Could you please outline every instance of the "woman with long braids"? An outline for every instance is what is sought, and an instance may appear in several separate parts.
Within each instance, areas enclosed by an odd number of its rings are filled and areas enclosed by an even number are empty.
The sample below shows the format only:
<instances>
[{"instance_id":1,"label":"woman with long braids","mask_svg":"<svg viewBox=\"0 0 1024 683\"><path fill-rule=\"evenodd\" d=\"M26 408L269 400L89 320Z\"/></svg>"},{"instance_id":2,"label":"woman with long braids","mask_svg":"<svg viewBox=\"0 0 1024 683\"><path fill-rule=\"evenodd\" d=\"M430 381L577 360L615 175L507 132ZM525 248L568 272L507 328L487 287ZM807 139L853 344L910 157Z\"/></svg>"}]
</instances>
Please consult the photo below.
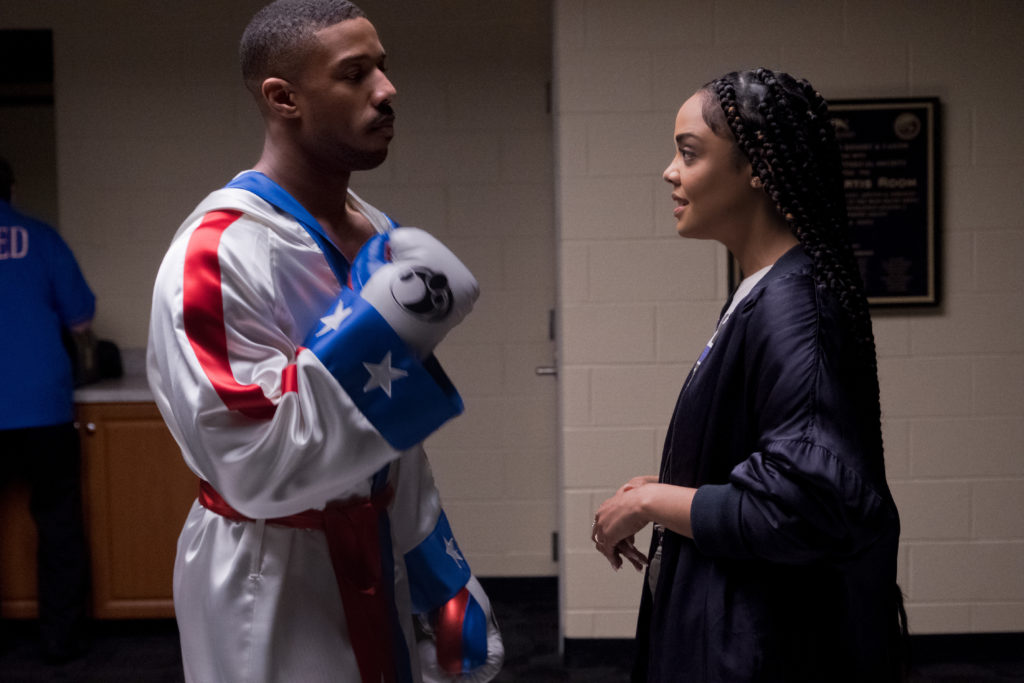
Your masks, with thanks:
<instances>
[{"instance_id":1,"label":"woman with long braids","mask_svg":"<svg viewBox=\"0 0 1024 683\"><path fill-rule=\"evenodd\" d=\"M616 569L625 559L646 572L637 633L638 654L633 681L874 683L902 678L906 621L895 573L900 520L885 479L875 347L868 308L846 233L847 221L838 148L824 99L805 81L765 69L725 75L703 87L681 106L674 125L675 156L663 175L672 188L677 231L682 237L717 240L727 247L745 276L725 307L717 327L683 385L666 437L660 475L635 477L597 509L591 538ZM655 524L649 555L634 547L634 535L649 523Z\"/></svg>"}]
</instances>

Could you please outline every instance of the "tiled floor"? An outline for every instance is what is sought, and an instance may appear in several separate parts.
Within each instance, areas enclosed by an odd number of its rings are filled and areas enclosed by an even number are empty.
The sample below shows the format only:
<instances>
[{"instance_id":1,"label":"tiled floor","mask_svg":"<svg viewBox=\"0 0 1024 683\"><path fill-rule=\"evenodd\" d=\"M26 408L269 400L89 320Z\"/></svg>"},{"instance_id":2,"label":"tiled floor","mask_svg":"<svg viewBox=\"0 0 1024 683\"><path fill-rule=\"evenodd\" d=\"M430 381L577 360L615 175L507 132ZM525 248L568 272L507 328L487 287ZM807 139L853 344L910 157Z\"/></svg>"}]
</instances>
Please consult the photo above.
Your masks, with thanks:
<instances>
[{"instance_id":1,"label":"tiled floor","mask_svg":"<svg viewBox=\"0 0 1024 683\"><path fill-rule=\"evenodd\" d=\"M502 683L621 683L628 680L629 641L571 643L564 657L558 653L557 591L554 579L482 580L498 614L506 646L506 664L496 681ZM94 644L87 656L60 667L47 665L40 660L32 622L0 620L0 683L183 683L176 625L168 620L117 622L97 622L93 627ZM908 683L1024 683L1024 634L1012 634L971 641L966 649L958 637L919 637L914 639L915 665Z\"/></svg>"}]
</instances>

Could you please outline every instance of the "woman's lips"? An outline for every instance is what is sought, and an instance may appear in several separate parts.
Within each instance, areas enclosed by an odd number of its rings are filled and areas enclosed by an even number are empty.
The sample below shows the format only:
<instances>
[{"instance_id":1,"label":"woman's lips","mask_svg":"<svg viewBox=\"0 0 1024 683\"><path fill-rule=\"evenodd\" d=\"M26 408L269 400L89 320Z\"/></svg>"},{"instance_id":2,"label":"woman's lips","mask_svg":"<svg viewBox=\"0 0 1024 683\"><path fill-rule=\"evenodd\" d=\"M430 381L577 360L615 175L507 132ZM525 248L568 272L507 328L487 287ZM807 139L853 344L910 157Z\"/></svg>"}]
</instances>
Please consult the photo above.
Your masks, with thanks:
<instances>
[{"instance_id":1,"label":"woman's lips","mask_svg":"<svg viewBox=\"0 0 1024 683\"><path fill-rule=\"evenodd\" d=\"M689 204L688 200L677 197L674 194L672 197L676 204L674 209L673 214L677 219L681 215L686 206Z\"/></svg>"}]
</instances>

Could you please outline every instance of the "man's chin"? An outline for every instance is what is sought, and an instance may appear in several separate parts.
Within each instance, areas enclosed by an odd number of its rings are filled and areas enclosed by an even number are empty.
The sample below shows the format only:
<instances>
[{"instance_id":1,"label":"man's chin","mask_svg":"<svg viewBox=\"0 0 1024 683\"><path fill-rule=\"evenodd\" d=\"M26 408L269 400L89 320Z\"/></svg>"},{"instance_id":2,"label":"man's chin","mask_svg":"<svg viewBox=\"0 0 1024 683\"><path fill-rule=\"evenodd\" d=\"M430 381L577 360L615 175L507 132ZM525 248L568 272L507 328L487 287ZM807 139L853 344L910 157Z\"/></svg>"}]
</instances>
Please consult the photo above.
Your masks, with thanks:
<instances>
[{"instance_id":1,"label":"man's chin","mask_svg":"<svg viewBox=\"0 0 1024 683\"><path fill-rule=\"evenodd\" d=\"M350 160L351 171L362 171L374 169L383 164L388 155L388 149L386 147L380 150L363 152L358 154L354 154Z\"/></svg>"}]
</instances>

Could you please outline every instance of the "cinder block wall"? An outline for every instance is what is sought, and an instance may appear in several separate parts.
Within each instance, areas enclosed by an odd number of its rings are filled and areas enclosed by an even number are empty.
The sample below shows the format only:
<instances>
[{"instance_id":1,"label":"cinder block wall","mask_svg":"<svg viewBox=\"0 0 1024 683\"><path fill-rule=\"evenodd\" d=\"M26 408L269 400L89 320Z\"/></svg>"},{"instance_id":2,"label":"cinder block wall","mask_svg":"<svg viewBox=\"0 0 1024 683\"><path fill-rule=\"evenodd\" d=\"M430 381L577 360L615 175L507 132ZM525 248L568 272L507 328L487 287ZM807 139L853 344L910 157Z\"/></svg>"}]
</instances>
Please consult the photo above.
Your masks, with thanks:
<instances>
[{"instance_id":1,"label":"cinder block wall","mask_svg":"<svg viewBox=\"0 0 1024 683\"><path fill-rule=\"evenodd\" d=\"M493 2L398 3L387 0L355 0L376 25L389 55L389 70L399 91L397 133L392 156L382 167L355 180L356 191L388 210L398 222L428 228L464 259L481 283L481 297L472 315L439 346L438 355L465 399L466 412L426 442L449 518L474 571L483 576L531 576L555 574L551 535L557 530L557 384L553 377L536 375L535 367L553 365L555 346L549 335L549 313L555 305L553 126L548 100L551 65L551 9L548 0Z\"/></svg>"},{"instance_id":2,"label":"cinder block wall","mask_svg":"<svg viewBox=\"0 0 1024 683\"><path fill-rule=\"evenodd\" d=\"M806 77L828 97L939 96L943 105L941 202L944 302L940 309L876 313L888 474L904 521L898 578L908 595L912 631L919 633L1024 631L1024 302L1019 295L1024 284L1024 133L1021 128L1024 4L1012 1L806 0L798 2L556 0L555 41L561 387L565 561L561 568L563 633L573 639L632 636L641 578L630 569L613 572L589 543L590 523L597 505L633 474L655 472L667 422L686 371L706 341L726 293L725 253L712 243L681 240L674 234L669 188L659 177L673 153L672 126L677 107L701 84L726 71L764 65Z\"/></svg>"}]
</instances>

